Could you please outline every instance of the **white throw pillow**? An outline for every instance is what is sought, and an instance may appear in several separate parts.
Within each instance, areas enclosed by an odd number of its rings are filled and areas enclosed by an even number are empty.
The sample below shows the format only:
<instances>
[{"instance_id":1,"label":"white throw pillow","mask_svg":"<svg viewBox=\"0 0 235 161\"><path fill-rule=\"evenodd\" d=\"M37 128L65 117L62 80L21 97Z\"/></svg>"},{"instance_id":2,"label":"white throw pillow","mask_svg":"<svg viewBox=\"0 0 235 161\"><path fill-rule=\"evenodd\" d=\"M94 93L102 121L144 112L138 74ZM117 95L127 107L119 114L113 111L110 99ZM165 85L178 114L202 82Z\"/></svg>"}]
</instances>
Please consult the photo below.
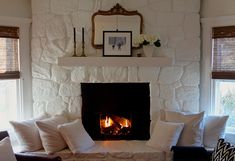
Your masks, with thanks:
<instances>
[{"instance_id":1,"label":"white throw pillow","mask_svg":"<svg viewBox=\"0 0 235 161\"><path fill-rule=\"evenodd\" d=\"M12 126L16 134L17 139L21 146L21 152L26 152L35 151L43 148L37 127L35 125L35 121L44 119L49 117L49 115L47 114L43 114L43 115L33 119L22 121L10 121L10 123Z\"/></svg>"},{"instance_id":2,"label":"white throw pillow","mask_svg":"<svg viewBox=\"0 0 235 161\"><path fill-rule=\"evenodd\" d=\"M9 137L8 137L4 138L4 139L0 141L0 161L16 161L16 158L13 151Z\"/></svg>"},{"instance_id":3,"label":"white throw pillow","mask_svg":"<svg viewBox=\"0 0 235 161\"><path fill-rule=\"evenodd\" d=\"M202 112L195 114L186 114L181 112L173 111L161 110L161 112L160 116L161 120L169 122L182 123L184 123L184 128L180 136L179 140L177 144L179 146L202 146L203 144L203 132L204 128L203 123L204 112Z\"/></svg>"},{"instance_id":4,"label":"white throw pillow","mask_svg":"<svg viewBox=\"0 0 235 161\"><path fill-rule=\"evenodd\" d=\"M59 115L57 117L57 115L50 118L42 120L36 121L36 124L39 130L40 137L42 141L42 144L47 154L51 154L55 152L59 151L67 147L67 146L63 138L59 132L57 128L58 125L63 124L68 122L68 120L66 117Z\"/></svg>"},{"instance_id":5,"label":"white throw pillow","mask_svg":"<svg viewBox=\"0 0 235 161\"><path fill-rule=\"evenodd\" d=\"M160 121L161 120L157 121L150 139L146 144L147 145L155 148L159 150L166 151L166 152L170 151L171 147L176 145L178 141L180 135L183 129L184 125L183 123L176 123Z\"/></svg>"},{"instance_id":6,"label":"white throw pillow","mask_svg":"<svg viewBox=\"0 0 235 161\"><path fill-rule=\"evenodd\" d=\"M205 116L204 127L204 146L212 148L216 147L217 143L220 138L224 138L226 136L224 136L226 124L227 121L229 116L207 116L206 118Z\"/></svg>"},{"instance_id":7,"label":"white throw pillow","mask_svg":"<svg viewBox=\"0 0 235 161\"><path fill-rule=\"evenodd\" d=\"M86 150L91 147L95 144L91 137L89 135L84 128L81 120L75 120L75 121L68 123L63 124L58 126L58 129L62 135L66 142L69 148L73 153L77 153L82 152L85 150Z\"/></svg>"}]
</instances>

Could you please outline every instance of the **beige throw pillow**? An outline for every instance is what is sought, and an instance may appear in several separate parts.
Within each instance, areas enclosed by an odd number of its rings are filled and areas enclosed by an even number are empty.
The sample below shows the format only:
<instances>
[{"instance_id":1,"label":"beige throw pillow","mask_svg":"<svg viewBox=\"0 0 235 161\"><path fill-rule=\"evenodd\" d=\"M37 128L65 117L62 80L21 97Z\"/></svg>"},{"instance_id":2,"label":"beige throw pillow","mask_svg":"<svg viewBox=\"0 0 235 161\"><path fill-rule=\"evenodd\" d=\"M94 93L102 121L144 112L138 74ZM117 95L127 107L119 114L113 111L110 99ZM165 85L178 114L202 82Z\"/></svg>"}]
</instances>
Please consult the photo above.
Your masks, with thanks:
<instances>
[{"instance_id":1,"label":"beige throw pillow","mask_svg":"<svg viewBox=\"0 0 235 161\"><path fill-rule=\"evenodd\" d=\"M58 126L58 129L62 135L68 145L69 149L74 153L79 153L84 151L88 149L94 145L95 144L91 137L89 135L84 128L81 120L75 120L75 121L68 123L63 124Z\"/></svg>"},{"instance_id":2,"label":"beige throw pillow","mask_svg":"<svg viewBox=\"0 0 235 161\"><path fill-rule=\"evenodd\" d=\"M67 146L63 138L59 132L57 128L58 125L63 124L68 122L68 120L66 117L62 116L57 116L57 115L50 118L38 121L36 121L36 124L39 130L39 132L42 142L42 144L47 154L51 154L55 152L59 151L67 147Z\"/></svg>"},{"instance_id":3,"label":"beige throw pillow","mask_svg":"<svg viewBox=\"0 0 235 161\"><path fill-rule=\"evenodd\" d=\"M182 130L183 130L184 124L182 123L178 123L166 122L158 120L156 123L156 124L151 135L151 136L150 140L145 144L159 150L167 152L170 151L171 147L176 145L177 143Z\"/></svg>"},{"instance_id":4,"label":"beige throw pillow","mask_svg":"<svg viewBox=\"0 0 235 161\"><path fill-rule=\"evenodd\" d=\"M204 139L203 137L204 142L204 146L212 148L216 147L217 143L220 138L224 138L225 132L226 123L228 119L229 116L206 116L205 118L204 125L205 123L204 134Z\"/></svg>"},{"instance_id":5,"label":"beige throw pillow","mask_svg":"<svg viewBox=\"0 0 235 161\"><path fill-rule=\"evenodd\" d=\"M8 137L4 138L4 139L0 141L0 161L16 161L16 158L13 151L9 137Z\"/></svg>"},{"instance_id":6,"label":"beige throw pillow","mask_svg":"<svg viewBox=\"0 0 235 161\"><path fill-rule=\"evenodd\" d=\"M202 146L203 144L203 128L204 130L203 122L204 112L202 112L195 114L186 114L182 112L173 111L161 110L161 115L160 113L161 120L171 122L180 123L184 123L184 127L179 139L177 145L182 146Z\"/></svg>"},{"instance_id":7,"label":"beige throw pillow","mask_svg":"<svg viewBox=\"0 0 235 161\"><path fill-rule=\"evenodd\" d=\"M35 121L45 119L49 117L49 115L47 114L43 114L43 115L33 119L22 121L10 121L10 123L12 126L16 134L17 139L21 147L21 152L26 152L35 151L43 148L37 127L35 125Z\"/></svg>"}]
</instances>

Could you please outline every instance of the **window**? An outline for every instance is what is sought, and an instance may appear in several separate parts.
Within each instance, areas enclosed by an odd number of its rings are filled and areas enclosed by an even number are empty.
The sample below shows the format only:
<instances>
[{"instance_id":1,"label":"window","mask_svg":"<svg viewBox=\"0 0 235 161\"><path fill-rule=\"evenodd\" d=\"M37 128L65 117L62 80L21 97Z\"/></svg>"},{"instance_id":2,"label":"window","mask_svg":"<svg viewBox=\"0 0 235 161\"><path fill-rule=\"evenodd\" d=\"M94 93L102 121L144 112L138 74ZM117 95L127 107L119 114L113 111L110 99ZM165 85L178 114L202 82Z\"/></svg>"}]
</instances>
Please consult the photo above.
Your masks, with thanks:
<instances>
[{"instance_id":1,"label":"window","mask_svg":"<svg viewBox=\"0 0 235 161\"><path fill-rule=\"evenodd\" d=\"M18 94L19 80L11 79L13 80L0 80L0 99L1 97L0 106L0 117L1 119L0 130L3 129L7 129L9 126L9 120L15 120L18 118L19 110L19 99Z\"/></svg>"},{"instance_id":2,"label":"window","mask_svg":"<svg viewBox=\"0 0 235 161\"><path fill-rule=\"evenodd\" d=\"M226 131L231 133L235 133L235 26L228 26L224 27L214 27L212 30L212 67L212 76L214 87L212 91L213 95L213 102L214 108L212 109L213 113L223 115L229 115L229 119L227 125Z\"/></svg>"},{"instance_id":3,"label":"window","mask_svg":"<svg viewBox=\"0 0 235 161\"><path fill-rule=\"evenodd\" d=\"M218 115L229 115L229 119L227 122L227 124L226 131L230 133L235 133L235 81L227 80L222 80L216 79L218 80L214 80L214 102L214 108L215 106L213 113L217 114Z\"/></svg>"},{"instance_id":4,"label":"window","mask_svg":"<svg viewBox=\"0 0 235 161\"><path fill-rule=\"evenodd\" d=\"M0 26L0 99L1 97L0 106L0 116L1 120L0 129L7 129L9 126L9 120L16 120L18 115L21 107L19 106L21 105L19 97L18 98L20 91L19 85L20 79L19 81L20 76L19 57L19 28L17 27L12 27Z\"/></svg>"}]
</instances>

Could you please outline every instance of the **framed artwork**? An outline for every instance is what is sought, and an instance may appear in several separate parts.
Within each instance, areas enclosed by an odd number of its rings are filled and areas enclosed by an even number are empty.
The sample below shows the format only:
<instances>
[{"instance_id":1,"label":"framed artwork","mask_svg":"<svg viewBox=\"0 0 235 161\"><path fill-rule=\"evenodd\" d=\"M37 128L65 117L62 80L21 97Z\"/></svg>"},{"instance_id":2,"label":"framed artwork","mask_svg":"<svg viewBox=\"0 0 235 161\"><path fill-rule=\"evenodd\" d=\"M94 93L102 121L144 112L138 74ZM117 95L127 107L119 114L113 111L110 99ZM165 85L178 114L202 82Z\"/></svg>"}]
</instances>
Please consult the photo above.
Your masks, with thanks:
<instances>
[{"instance_id":1,"label":"framed artwork","mask_svg":"<svg viewBox=\"0 0 235 161\"><path fill-rule=\"evenodd\" d=\"M111 56L128 57L132 56L132 32L130 31L103 31L103 56Z\"/></svg>"}]
</instances>

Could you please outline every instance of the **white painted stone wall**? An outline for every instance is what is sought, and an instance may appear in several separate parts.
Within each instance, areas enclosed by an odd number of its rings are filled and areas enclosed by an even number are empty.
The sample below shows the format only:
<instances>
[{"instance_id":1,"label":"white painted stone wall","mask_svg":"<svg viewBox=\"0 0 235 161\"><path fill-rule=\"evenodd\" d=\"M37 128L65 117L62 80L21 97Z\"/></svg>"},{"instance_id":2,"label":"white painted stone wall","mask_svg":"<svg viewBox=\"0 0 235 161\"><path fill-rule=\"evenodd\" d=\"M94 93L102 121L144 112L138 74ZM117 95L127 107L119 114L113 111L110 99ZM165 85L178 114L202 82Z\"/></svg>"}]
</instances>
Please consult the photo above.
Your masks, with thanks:
<instances>
[{"instance_id":1,"label":"white painted stone wall","mask_svg":"<svg viewBox=\"0 0 235 161\"><path fill-rule=\"evenodd\" d=\"M33 21L32 28L32 64L34 115L46 111L52 114L63 110L67 110L75 116L80 116L81 104L81 99L80 82L150 82L151 92L151 113L163 108L195 112L199 111L199 86L200 72L199 68L200 60L200 18L199 14L200 6L200 0L32 0L32 17ZM117 3L119 3L125 8L129 10L137 10L143 15L144 21L144 33L155 34L160 35L162 42L162 48L158 51L161 55L165 55L173 59L173 65L166 67L92 67L62 67L57 65L57 57L70 56L73 54L73 25L77 30L78 51L81 47L81 28L85 26L85 47L86 55L91 56L102 56L102 50L95 50L91 45L91 15L99 9L108 10Z\"/></svg>"}]
</instances>

